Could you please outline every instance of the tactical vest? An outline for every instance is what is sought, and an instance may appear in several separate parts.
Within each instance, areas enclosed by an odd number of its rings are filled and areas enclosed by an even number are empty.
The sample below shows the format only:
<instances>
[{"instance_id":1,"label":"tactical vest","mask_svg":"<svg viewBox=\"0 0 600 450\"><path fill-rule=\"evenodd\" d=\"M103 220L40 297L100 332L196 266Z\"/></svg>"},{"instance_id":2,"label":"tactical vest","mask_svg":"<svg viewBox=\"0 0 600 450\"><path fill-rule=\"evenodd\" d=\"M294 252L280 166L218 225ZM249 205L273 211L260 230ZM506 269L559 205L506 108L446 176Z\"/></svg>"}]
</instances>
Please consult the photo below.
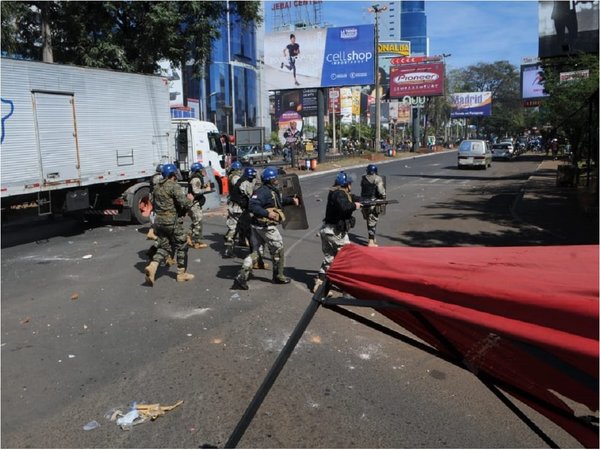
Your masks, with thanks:
<instances>
[{"instance_id":1,"label":"tactical vest","mask_svg":"<svg viewBox=\"0 0 600 450\"><path fill-rule=\"evenodd\" d=\"M368 178L368 175L363 175L361 182L361 197L365 199L372 199L377 198L378 193L377 186L374 179L372 183Z\"/></svg>"},{"instance_id":2,"label":"tactical vest","mask_svg":"<svg viewBox=\"0 0 600 450\"><path fill-rule=\"evenodd\" d=\"M233 187L230 192L230 197L231 201L239 205L242 209L246 210L248 208L249 200L247 196L243 194L240 185L245 181L249 181L245 176L241 176L237 181Z\"/></svg>"},{"instance_id":3,"label":"tactical vest","mask_svg":"<svg viewBox=\"0 0 600 450\"><path fill-rule=\"evenodd\" d=\"M204 179L201 174L197 172L190 179L188 185L188 193L192 194L194 197L194 201L198 203L201 207L205 204L206 200L206 198L203 192L198 193L194 193L193 191L192 184L192 180L197 179L199 179L200 185L200 186L204 186Z\"/></svg>"},{"instance_id":4,"label":"tactical vest","mask_svg":"<svg viewBox=\"0 0 600 450\"><path fill-rule=\"evenodd\" d=\"M279 194L273 189L269 189L273 202L273 206L262 205L265 209L270 210L274 210L279 216L279 220L273 220L267 217L260 217L254 216L253 219L254 223L263 226L273 225L277 225L282 222L285 218L282 207L281 202L281 198Z\"/></svg>"},{"instance_id":5,"label":"tactical vest","mask_svg":"<svg viewBox=\"0 0 600 450\"><path fill-rule=\"evenodd\" d=\"M341 209L336 198L337 197L336 192L340 192L347 197L349 202L353 203L352 197L349 192L339 187L336 187L329 192L327 201L325 222L332 225L337 225L345 221L349 221L353 218L351 212L348 214Z\"/></svg>"}]
</instances>

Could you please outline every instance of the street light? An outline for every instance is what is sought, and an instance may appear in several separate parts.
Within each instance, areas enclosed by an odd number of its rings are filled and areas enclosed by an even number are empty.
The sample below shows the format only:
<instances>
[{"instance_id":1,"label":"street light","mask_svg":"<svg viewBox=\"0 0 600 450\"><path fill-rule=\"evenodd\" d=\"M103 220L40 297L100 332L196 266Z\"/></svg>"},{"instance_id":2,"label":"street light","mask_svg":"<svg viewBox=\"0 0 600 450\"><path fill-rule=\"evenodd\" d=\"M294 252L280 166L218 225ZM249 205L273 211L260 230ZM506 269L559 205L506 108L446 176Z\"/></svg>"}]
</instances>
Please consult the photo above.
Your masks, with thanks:
<instances>
[{"instance_id":1,"label":"street light","mask_svg":"<svg viewBox=\"0 0 600 450\"><path fill-rule=\"evenodd\" d=\"M379 61L378 63L379 55L378 49L379 33L379 27L378 23L379 19L379 13L387 10L387 6L380 6L378 3L370 7L367 11L375 13L375 72L375 100L376 106L375 110L376 122L376 142L375 147L376 151L380 151L381 129L380 101L381 102L379 74Z\"/></svg>"}]
</instances>

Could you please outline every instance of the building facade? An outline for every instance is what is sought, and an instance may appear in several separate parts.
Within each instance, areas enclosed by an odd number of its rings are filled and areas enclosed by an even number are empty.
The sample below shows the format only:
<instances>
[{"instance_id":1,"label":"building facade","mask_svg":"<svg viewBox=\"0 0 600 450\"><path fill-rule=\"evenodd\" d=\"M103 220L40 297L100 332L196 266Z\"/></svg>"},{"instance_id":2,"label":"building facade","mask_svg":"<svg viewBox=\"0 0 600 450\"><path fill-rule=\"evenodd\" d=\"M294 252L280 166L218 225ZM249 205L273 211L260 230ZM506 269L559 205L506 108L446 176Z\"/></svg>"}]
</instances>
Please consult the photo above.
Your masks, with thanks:
<instances>
[{"instance_id":1,"label":"building facade","mask_svg":"<svg viewBox=\"0 0 600 450\"><path fill-rule=\"evenodd\" d=\"M188 104L193 107L197 103L197 118L215 123L221 132L233 135L235 128L265 126L265 115L268 119L268 104L264 102L261 76L262 48L258 48L259 37L264 31L253 23L245 24L234 14L230 14L220 30L221 37L213 43L210 59L205 66L204 75L201 79L188 77Z\"/></svg>"},{"instance_id":2,"label":"building facade","mask_svg":"<svg viewBox=\"0 0 600 450\"><path fill-rule=\"evenodd\" d=\"M427 19L425 11L425 1L404 1L394 1L385 3L387 10L381 13L379 27L379 40L383 42L388 41L397 41L402 40L411 42L411 55L424 56L429 54L429 48L427 34Z\"/></svg>"}]
</instances>

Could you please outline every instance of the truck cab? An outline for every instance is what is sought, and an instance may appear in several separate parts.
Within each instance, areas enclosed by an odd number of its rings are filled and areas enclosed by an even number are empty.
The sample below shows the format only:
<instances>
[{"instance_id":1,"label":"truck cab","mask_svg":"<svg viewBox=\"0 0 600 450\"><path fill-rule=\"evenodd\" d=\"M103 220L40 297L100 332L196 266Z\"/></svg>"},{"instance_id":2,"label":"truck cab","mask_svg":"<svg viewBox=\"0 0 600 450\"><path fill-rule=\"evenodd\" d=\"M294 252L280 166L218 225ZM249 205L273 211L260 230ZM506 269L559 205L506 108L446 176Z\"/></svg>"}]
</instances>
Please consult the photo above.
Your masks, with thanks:
<instances>
[{"instance_id":1,"label":"truck cab","mask_svg":"<svg viewBox=\"0 0 600 450\"><path fill-rule=\"evenodd\" d=\"M195 162L200 162L207 169L211 167L215 177L222 177L226 176L225 153L220 138L221 136L217 128L213 123L190 118L183 119L172 119L172 133L174 137L175 147L175 160L182 172L188 172L191 165Z\"/></svg>"}]
</instances>

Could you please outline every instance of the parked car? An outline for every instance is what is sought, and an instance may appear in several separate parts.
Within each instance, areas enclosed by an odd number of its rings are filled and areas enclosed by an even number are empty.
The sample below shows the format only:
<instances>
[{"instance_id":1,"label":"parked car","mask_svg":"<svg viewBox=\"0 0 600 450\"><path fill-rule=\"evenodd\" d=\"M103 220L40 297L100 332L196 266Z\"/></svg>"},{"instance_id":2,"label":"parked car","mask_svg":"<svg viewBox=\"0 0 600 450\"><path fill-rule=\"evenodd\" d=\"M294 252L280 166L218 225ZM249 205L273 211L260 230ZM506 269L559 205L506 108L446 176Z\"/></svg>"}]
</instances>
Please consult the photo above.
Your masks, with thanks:
<instances>
[{"instance_id":1,"label":"parked car","mask_svg":"<svg viewBox=\"0 0 600 450\"><path fill-rule=\"evenodd\" d=\"M482 140L475 140L471 139L469 140L464 140L460 143L458 153L458 168L469 167L483 167L484 170L491 166L492 160L492 153L490 147L486 141Z\"/></svg>"},{"instance_id":2,"label":"parked car","mask_svg":"<svg viewBox=\"0 0 600 450\"><path fill-rule=\"evenodd\" d=\"M271 145L265 144L262 149L258 145L242 146L238 147L237 152L237 159L243 164L247 164L252 165L256 163L264 163L269 164L273 157L273 153Z\"/></svg>"},{"instance_id":3,"label":"parked car","mask_svg":"<svg viewBox=\"0 0 600 450\"><path fill-rule=\"evenodd\" d=\"M514 154L514 149L512 144L505 143L493 144L491 148L492 155L492 159L501 159L508 160L512 159L515 155Z\"/></svg>"}]
</instances>

